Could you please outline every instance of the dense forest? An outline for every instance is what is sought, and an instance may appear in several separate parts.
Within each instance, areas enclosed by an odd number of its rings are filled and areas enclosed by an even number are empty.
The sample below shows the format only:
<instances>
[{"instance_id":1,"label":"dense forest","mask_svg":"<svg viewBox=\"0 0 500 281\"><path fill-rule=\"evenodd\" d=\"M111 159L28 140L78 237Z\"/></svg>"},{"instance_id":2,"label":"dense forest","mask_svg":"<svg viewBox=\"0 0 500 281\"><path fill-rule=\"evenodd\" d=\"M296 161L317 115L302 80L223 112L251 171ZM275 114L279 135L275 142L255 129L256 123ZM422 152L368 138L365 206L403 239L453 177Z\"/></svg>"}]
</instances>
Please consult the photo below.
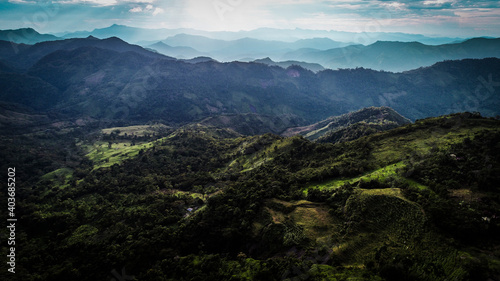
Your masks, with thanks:
<instances>
[{"instance_id":1,"label":"dense forest","mask_svg":"<svg viewBox=\"0 0 500 281\"><path fill-rule=\"evenodd\" d=\"M461 113L421 120L382 132L356 133L356 128L350 128L347 135L337 137L335 142L313 142L301 136L285 137L271 134L244 136L232 130L196 123L178 129L156 124L118 127L102 130L104 124L90 121L84 126L74 126L70 123L48 130L30 129L1 134L2 171L16 166L16 213L18 218L16 276L20 280L442 280L494 280L500 278L500 121L473 113ZM2 192L0 200L7 203L6 194ZM7 245L2 243L2 251L7 253Z\"/></svg>"}]
</instances>

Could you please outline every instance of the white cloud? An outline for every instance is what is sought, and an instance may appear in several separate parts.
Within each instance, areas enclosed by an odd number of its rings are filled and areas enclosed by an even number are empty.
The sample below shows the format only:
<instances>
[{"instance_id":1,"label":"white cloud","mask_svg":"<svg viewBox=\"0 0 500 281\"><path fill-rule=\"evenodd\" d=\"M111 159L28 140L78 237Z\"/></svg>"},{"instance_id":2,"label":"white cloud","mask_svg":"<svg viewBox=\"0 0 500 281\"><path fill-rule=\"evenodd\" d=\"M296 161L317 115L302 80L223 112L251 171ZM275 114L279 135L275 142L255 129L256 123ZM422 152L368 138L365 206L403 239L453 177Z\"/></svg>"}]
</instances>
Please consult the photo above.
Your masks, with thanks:
<instances>
[{"instance_id":1,"label":"white cloud","mask_svg":"<svg viewBox=\"0 0 500 281\"><path fill-rule=\"evenodd\" d=\"M152 4L158 1L156 0L53 0L51 4L87 4L93 6L113 6L127 4ZM8 2L18 4L26 4L28 3L37 4L42 1L28 0L8 0Z\"/></svg>"},{"instance_id":2,"label":"white cloud","mask_svg":"<svg viewBox=\"0 0 500 281\"><path fill-rule=\"evenodd\" d=\"M34 2L23 0L8 0L9 3L22 4L28 3L32 3Z\"/></svg>"},{"instance_id":3,"label":"white cloud","mask_svg":"<svg viewBox=\"0 0 500 281\"><path fill-rule=\"evenodd\" d=\"M137 6L129 10L129 12L134 13L141 13L150 14L154 16L158 15L159 14L164 13L164 9L160 8L161 7L156 7L151 4L147 4L145 7ZM145 0L142 0L147 3L149 3Z\"/></svg>"},{"instance_id":4,"label":"white cloud","mask_svg":"<svg viewBox=\"0 0 500 281\"><path fill-rule=\"evenodd\" d=\"M134 13L142 12L144 10L140 7L135 7L131 9L128 11Z\"/></svg>"},{"instance_id":5,"label":"white cloud","mask_svg":"<svg viewBox=\"0 0 500 281\"><path fill-rule=\"evenodd\" d=\"M157 8L159 7L155 8L153 12L152 13L153 16L155 16L164 12L165 11L161 8Z\"/></svg>"},{"instance_id":6,"label":"white cloud","mask_svg":"<svg viewBox=\"0 0 500 281\"><path fill-rule=\"evenodd\" d=\"M61 1L57 1L57 3L64 4L89 4L95 6L113 6L118 4L118 1L116 0L65 0Z\"/></svg>"},{"instance_id":7,"label":"white cloud","mask_svg":"<svg viewBox=\"0 0 500 281\"><path fill-rule=\"evenodd\" d=\"M425 5L441 5L447 3L452 3L455 1L451 0L426 0L422 3Z\"/></svg>"},{"instance_id":8,"label":"white cloud","mask_svg":"<svg viewBox=\"0 0 500 281\"><path fill-rule=\"evenodd\" d=\"M402 10L406 9L406 5L405 3L395 2L392 2L388 3L383 3L380 5L387 7L387 8L391 8L397 10Z\"/></svg>"}]
</instances>

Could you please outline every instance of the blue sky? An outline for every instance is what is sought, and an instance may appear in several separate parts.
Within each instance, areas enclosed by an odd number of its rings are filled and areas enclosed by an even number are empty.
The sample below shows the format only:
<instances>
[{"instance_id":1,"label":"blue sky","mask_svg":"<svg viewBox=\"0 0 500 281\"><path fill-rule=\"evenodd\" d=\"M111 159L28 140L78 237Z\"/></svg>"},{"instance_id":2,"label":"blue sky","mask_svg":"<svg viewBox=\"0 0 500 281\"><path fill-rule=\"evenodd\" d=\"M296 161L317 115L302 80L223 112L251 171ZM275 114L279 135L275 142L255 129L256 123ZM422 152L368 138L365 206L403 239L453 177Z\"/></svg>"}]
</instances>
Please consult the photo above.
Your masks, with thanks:
<instances>
[{"instance_id":1,"label":"blue sky","mask_svg":"<svg viewBox=\"0 0 500 281\"><path fill-rule=\"evenodd\" d=\"M83 30L91 30L117 24L150 28L190 28L214 31L225 30L229 31L248 30L264 27L287 29L295 28L357 32L400 32L451 37L492 36L500 37L500 1L442 0L409 0L399 1L377 0L325 0L321 1L313 0L52 0L0 0L0 29L11 29L23 27L32 27L40 32L49 33Z\"/></svg>"}]
</instances>

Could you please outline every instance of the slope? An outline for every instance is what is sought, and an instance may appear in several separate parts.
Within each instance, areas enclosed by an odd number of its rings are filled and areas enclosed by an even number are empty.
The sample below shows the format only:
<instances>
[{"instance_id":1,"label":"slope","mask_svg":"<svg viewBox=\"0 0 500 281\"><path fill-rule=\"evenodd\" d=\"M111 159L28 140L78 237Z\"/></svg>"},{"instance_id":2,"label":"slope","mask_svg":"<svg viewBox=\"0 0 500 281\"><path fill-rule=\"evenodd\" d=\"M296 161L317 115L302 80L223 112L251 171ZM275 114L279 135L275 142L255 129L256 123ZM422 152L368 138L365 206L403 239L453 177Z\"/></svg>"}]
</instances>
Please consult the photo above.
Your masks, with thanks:
<instances>
[{"instance_id":1,"label":"slope","mask_svg":"<svg viewBox=\"0 0 500 281\"><path fill-rule=\"evenodd\" d=\"M305 136L308 140L316 140L321 138L321 142L328 142L335 139L342 138L342 136L348 134L350 129L355 134L363 128L372 128L371 132L375 132L390 129L410 123L410 121L389 107L379 107L381 108L371 107L339 116L334 116L308 126L301 127L289 128L281 135L286 136L292 136L298 134ZM365 136L367 132L363 133L360 133ZM348 140L352 140L355 138L351 138Z\"/></svg>"},{"instance_id":2,"label":"slope","mask_svg":"<svg viewBox=\"0 0 500 281\"><path fill-rule=\"evenodd\" d=\"M270 135L244 137L200 126L187 127L152 142L136 155L108 167L85 161L72 172L59 171L64 188L49 179L59 173L51 174L33 186L30 197L22 199L24 224L18 231L24 238L20 250L21 262L26 265L21 275L27 279L38 276L44 279L78 278L92 281L101 276L109 276L116 266L126 268L128 274L142 280L156 280L161 277L177 280L208 279L255 279L278 280L295 278L317 280L356 278L360 280L442 280L452 277L457 280L479 280L498 277L499 269L498 235L500 222L495 213L499 206L498 193L500 124L498 120L482 118L474 114L457 114L425 120L349 142L337 144L318 144L299 137L286 138ZM313 184L345 179L345 184L322 190L311 188L305 198L304 190ZM456 197L463 188L474 194L470 198ZM412 180L420 185L411 186L406 180Z\"/></svg>"},{"instance_id":3,"label":"slope","mask_svg":"<svg viewBox=\"0 0 500 281\"><path fill-rule=\"evenodd\" d=\"M218 128L226 128L231 129L243 135L259 135L268 133L279 134L288 128L296 126L298 124L304 123L304 120L296 116L290 115L269 116L252 113L243 114L223 115L209 117L200 121L200 125L211 126Z\"/></svg>"}]
</instances>

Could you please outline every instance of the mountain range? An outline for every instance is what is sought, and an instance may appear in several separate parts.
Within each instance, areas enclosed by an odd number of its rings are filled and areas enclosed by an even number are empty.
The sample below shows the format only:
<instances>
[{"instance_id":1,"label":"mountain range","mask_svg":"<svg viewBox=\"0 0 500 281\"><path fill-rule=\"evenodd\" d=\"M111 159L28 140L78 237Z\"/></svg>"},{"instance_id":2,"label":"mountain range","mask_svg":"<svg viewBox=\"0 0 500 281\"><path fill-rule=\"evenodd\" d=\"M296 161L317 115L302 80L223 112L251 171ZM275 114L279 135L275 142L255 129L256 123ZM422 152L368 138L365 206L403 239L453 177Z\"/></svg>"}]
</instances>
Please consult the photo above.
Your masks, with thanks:
<instances>
[{"instance_id":1,"label":"mountain range","mask_svg":"<svg viewBox=\"0 0 500 281\"><path fill-rule=\"evenodd\" d=\"M102 29L97 29L92 32L81 32L68 35L71 39L77 37L106 39L112 37L117 37L129 42L136 42L144 47L162 54L180 59L190 59L202 56L225 62L236 61L253 61L268 58L280 65L289 65L294 62L314 71L318 71L324 68L336 69L361 67L396 72L405 71L431 65L444 60L453 60L471 58L499 57L499 40L492 38L482 38L429 41L423 36L399 34L368 34L373 40L363 40L363 42L332 39L328 32L295 30L290 31L265 29L248 32L231 33L203 32L187 29L166 30L162 29L151 30L117 25ZM52 35L40 34L32 29L2 30L4 41L9 41L5 34L11 34L13 44L12 48L16 50L23 47L17 44L31 44L43 41L52 41L61 39ZM278 34L301 34L301 36L288 36L285 40ZM140 37L149 38L144 40L136 40ZM274 33L277 37L268 37ZM344 34L338 32L334 34ZM264 34L269 36L260 36Z\"/></svg>"},{"instance_id":2,"label":"mountain range","mask_svg":"<svg viewBox=\"0 0 500 281\"><path fill-rule=\"evenodd\" d=\"M429 66L437 62L448 60L455 60L467 58L477 58L500 57L500 39L482 38L474 38L458 43L431 46L416 42L393 42L379 41L368 46L356 45L322 51L311 49L301 49L283 55L282 59L305 61L315 63L319 63L330 69L363 67L378 70L383 70L395 72L406 71L424 66Z\"/></svg>"},{"instance_id":3,"label":"mountain range","mask_svg":"<svg viewBox=\"0 0 500 281\"><path fill-rule=\"evenodd\" d=\"M117 38L99 39L90 37L44 42L33 45L17 44L19 52L12 52L11 43L3 41L0 56L3 71L0 76L3 86L0 93L3 102L15 103L43 112L54 112L72 118L86 117L133 122L146 122L154 119L169 123L193 122L213 115L252 113L270 116L294 116L298 126L310 124L334 116L372 106L390 106L406 117L412 120L460 111L478 111L487 116L499 115L499 101L495 94L500 64L498 58L460 60L440 62L433 66L400 73L383 72L361 68L336 70L326 70L315 73L295 65L285 68L252 62L239 62L221 63L205 58L198 61L182 61L153 52L136 45L131 45Z\"/></svg>"},{"instance_id":4,"label":"mountain range","mask_svg":"<svg viewBox=\"0 0 500 281\"><path fill-rule=\"evenodd\" d=\"M363 67L378 70L397 72L412 70L420 67L429 66L440 61L470 58L477 58L500 57L500 39L488 38L475 38L459 42L440 45L426 45L419 42L380 41L368 45L350 45L323 38L304 39L292 42L268 41L246 38L230 41L218 40L205 37L185 34L179 34L161 41L172 48L167 49L162 45L156 47L152 45L147 46L169 56L180 57L209 56L220 61L249 61L268 57L275 62L294 61L302 63L313 63L330 69ZM318 71L319 67L310 67L314 71ZM178 49L173 51L174 46Z\"/></svg>"},{"instance_id":5,"label":"mountain range","mask_svg":"<svg viewBox=\"0 0 500 281\"><path fill-rule=\"evenodd\" d=\"M298 28L292 29L259 28L254 30L233 32L225 31L205 31L190 29L150 29L133 27L114 24L104 28L97 28L92 31L84 31L60 33L55 35L65 38L84 38L89 36L93 36L102 39L110 37L118 37L128 42L139 44L146 42L156 42L180 34L187 34L228 41L236 40L244 38L251 38L268 41L276 41L293 42L301 39L326 38L336 41L347 43L363 44L367 45L379 41L398 41L407 42L418 41L426 44L435 45L461 41L465 38L434 37L415 34L395 33L373 32L367 33L347 32L331 30L330 31L302 29Z\"/></svg>"}]
</instances>

